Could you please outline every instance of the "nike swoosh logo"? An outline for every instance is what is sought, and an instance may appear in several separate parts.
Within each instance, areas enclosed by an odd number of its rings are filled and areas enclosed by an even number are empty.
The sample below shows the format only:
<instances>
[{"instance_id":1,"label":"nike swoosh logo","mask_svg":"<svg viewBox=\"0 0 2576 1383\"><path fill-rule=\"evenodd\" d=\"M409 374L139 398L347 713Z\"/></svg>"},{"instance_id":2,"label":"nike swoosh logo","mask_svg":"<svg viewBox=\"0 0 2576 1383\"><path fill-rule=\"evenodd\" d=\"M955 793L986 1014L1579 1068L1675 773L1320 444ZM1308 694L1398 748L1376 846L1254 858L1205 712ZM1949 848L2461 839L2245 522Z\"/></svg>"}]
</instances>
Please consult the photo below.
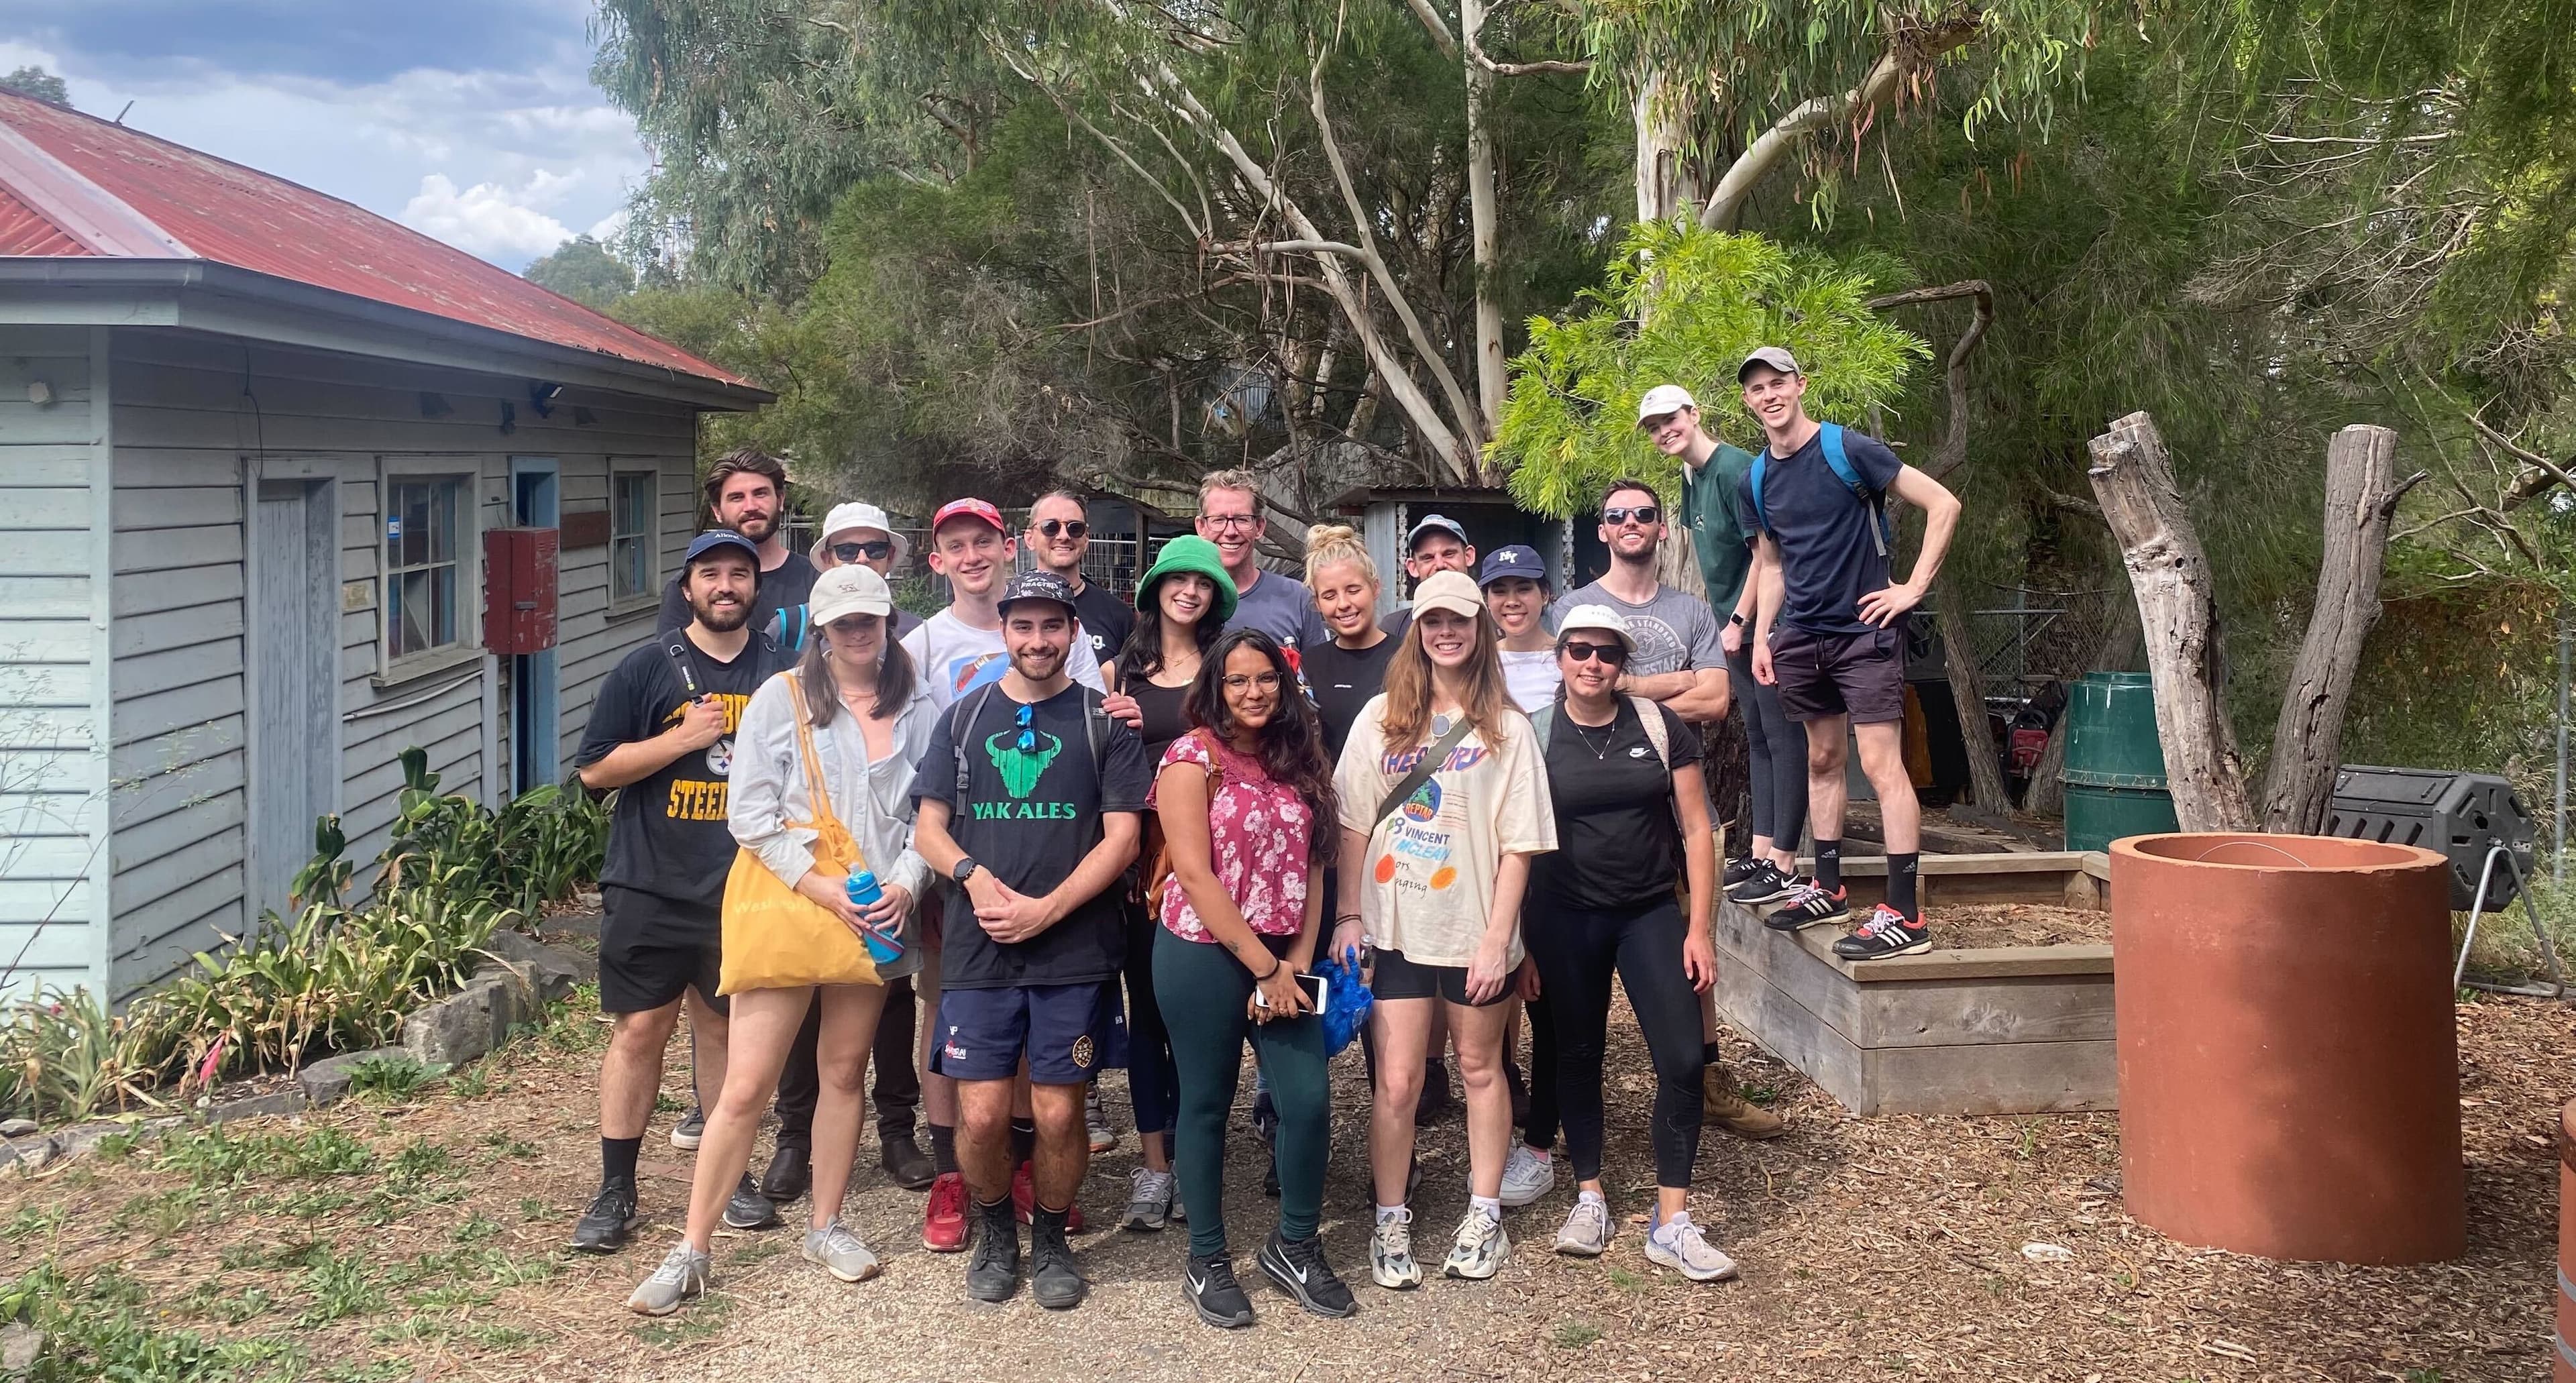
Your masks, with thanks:
<instances>
[{"instance_id":1,"label":"nike swoosh logo","mask_svg":"<svg viewBox=\"0 0 2576 1383\"><path fill-rule=\"evenodd\" d=\"M1296 1264L1292 1262L1287 1265L1290 1273L1300 1285L1304 1285L1308 1279L1306 1271Z\"/></svg>"},{"instance_id":2,"label":"nike swoosh logo","mask_svg":"<svg viewBox=\"0 0 2576 1383\"><path fill-rule=\"evenodd\" d=\"M1194 1296L1203 1296L1206 1280L1193 1272L1189 1276L1189 1286Z\"/></svg>"}]
</instances>

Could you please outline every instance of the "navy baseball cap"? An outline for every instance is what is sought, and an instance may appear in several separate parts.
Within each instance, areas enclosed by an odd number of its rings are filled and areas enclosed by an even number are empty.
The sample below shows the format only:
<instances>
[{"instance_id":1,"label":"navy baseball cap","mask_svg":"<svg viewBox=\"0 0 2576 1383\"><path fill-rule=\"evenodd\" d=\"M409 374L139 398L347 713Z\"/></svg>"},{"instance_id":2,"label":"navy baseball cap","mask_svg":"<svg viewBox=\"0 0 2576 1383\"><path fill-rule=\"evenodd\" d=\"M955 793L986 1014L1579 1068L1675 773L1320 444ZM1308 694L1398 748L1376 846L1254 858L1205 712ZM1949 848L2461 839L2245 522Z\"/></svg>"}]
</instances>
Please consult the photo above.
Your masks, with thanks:
<instances>
[{"instance_id":1,"label":"navy baseball cap","mask_svg":"<svg viewBox=\"0 0 2576 1383\"><path fill-rule=\"evenodd\" d=\"M1544 565L1534 549L1520 545L1506 545L1488 554L1482 564L1478 585L1483 586L1505 578L1523 578L1546 584L1548 578Z\"/></svg>"},{"instance_id":2,"label":"navy baseball cap","mask_svg":"<svg viewBox=\"0 0 2576 1383\"><path fill-rule=\"evenodd\" d=\"M686 552L684 563L693 563L707 553L725 547L737 548L758 567L759 553L757 545L740 533L730 529L705 531L692 541Z\"/></svg>"},{"instance_id":3,"label":"navy baseball cap","mask_svg":"<svg viewBox=\"0 0 2576 1383\"><path fill-rule=\"evenodd\" d=\"M1073 588L1061 577L1041 567L1015 573L996 605L996 610L1006 612L1013 603L1025 600L1046 600L1061 604L1071 613L1076 609Z\"/></svg>"}]
</instances>

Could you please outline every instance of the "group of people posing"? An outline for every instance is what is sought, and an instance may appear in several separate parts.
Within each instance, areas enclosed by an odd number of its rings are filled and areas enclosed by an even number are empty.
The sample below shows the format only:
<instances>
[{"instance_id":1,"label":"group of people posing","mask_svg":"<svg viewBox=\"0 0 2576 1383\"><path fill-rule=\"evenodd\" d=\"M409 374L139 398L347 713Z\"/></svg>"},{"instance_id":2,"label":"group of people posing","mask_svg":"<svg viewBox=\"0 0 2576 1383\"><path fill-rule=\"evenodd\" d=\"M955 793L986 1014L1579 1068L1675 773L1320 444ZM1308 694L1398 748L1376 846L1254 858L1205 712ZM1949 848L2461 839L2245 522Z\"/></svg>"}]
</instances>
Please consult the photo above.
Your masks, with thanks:
<instances>
[{"instance_id":1,"label":"group of people posing","mask_svg":"<svg viewBox=\"0 0 2576 1383\"><path fill-rule=\"evenodd\" d=\"M1017 537L993 504L960 498L933 515L927 558L953 602L925 620L897 610L884 574L908 554L882 510L835 506L809 555L783 542L784 470L755 451L725 457L706 485L715 527L690 543L658 633L603 682L577 763L585 786L618 792L602 882L601 1005L616 1021L601 1080L601 1187L573 1231L575 1250L615 1252L638 1223L637 1164L667 1045L686 1012L698 1101L672 1137L698 1159L683 1236L632 1294L633 1310L664 1315L705 1289L716 1225L762 1229L810 1193L803 1256L847 1283L875 1276L879 1259L841 1219L872 1060L882 1166L925 1201L924 1246L964 1254L969 1296L1074 1308L1087 1290L1070 1243L1090 1154L1115 1145L1096 1098L1100 1073L1124 1067L1141 1151L1120 1225L1141 1232L1187 1223L1186 1300L1213 1326L1252 1323L1223 1218L1226 1132L1248 1044L1278 1221L1255 1254L1260 1274L1306 1311L1344 1317L1358 1309L1319 1238L1331 1106L1322 1000L1334 974L1368 987L1370 1280L1390 1290L1421 1284L1412 1235L1420 1115L1446 1097L1449 1051L1464 1085L1468 1205L1437 1262L1446 1277L1491 1278L1510 1249L1504 1214L1553 1190L1560 1133L1576 1190L1552 1246L1597 1257L1619 1233L1603 1178L1604 1056L1615 975L1655 1068L1647 1259L1703 1282L1737 1271L1690 1212L1703 1125L1758 1139L1781 1132L1779 1117L1746 1101L1717 1058L1711 917L1721 891L1784 931L1848 920L1839 856L1847 738L1884 805L1886 897L1832 949L1861 961L1929 948L1914 885L1919 820L1899 749L1905 613L1921 601L1956 523L1958 501L1875 439L1809 419L1796 360L1764 347L1738 370L1743 402L1767 434L1760 456L1715 442L1683 387L1649 390L1637 425L1674 459L1707 599L1659 584L1656 559L1671 525L1652 484L1620 479L1600 496L1606 574L1562 594L1526 545L1479 554L1460 524L1428 514L1404 538L1411 603L1380 618L1384 578L1351 528L1308 532L1303 582L1254 561L1267 526L1257 477L1229 470L1203 480L1195 533L1167 541L1126 602L1081 574L1089 528L1079 496L1045 495ZM1697 727L1740 715L1752 762L1751 852L1721 866ZM1911 579L1890 575L1887 495L1928 515ZM774 1105L780 1130L765 1173L747 1170L759 1124ZM1511 1055L1526 1023L1532 1060L1525 1079Z\"/></svg>"}]
</instances>

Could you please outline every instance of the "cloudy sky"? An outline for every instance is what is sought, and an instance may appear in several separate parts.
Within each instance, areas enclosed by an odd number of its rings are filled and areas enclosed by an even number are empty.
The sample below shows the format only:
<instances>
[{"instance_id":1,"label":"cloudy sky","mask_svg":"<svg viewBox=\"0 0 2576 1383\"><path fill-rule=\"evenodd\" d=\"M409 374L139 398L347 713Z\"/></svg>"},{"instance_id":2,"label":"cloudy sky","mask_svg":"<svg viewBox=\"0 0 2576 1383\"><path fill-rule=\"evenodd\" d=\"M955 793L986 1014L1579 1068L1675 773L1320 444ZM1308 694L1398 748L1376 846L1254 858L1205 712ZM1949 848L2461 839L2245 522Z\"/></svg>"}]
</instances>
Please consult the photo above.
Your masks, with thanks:
<instances>
[{"instance_id":1,"label":"cloudy sky","mask_svg":"<svg viewBox=\"0 0 2576 1383\"><path fill-rule=\"evenodd\" d=\"M626 118L588 82L590 0L27 0L0 2L0 72L35 63L65 78L75 107L111 119L131 100L128 125L355 202L515 271L573 234L610 232L628 193L648 172L648 158Z\"/></svg>"}]
</instances>

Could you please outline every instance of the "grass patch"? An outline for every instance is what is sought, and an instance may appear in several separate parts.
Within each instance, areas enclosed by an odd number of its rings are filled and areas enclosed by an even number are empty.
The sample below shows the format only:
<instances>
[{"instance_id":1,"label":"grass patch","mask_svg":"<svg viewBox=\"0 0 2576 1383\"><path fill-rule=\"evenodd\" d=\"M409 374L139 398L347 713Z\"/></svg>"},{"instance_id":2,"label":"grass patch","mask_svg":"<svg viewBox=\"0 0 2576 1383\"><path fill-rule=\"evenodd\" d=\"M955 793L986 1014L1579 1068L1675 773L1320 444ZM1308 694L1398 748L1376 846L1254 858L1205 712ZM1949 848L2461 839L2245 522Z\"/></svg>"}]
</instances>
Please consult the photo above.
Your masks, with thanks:
<instances>
[{"instance_id":1,"label":"grass patch","mask_svg":"<svg viewBox=\"0 0 2576 1383\"><path fill-rule=\"evenodd\" d=\"M448 1068L442 1064L426 1064L406 1055L372 1056L349 1069L351 1094L398 1099L410 1096L447 1073Z\"/></svg>"},{"instance_id":2,"label":"grass patch","mask_svg":"<svg viewBox=\"0 0 2576 1383\"><path fill-rule=\"evenodd\" d=\"M212 1340L194 1331L165 1329L151 1321L145 1288L112 1266L75 1278L50 1261L17 1278L0 1283L0 1319L21 1319L44 1334L42 1349L26 1376L39 1380L113 1379L123 1383L189 1383L230 1378L294 1376L302 1372L304 1352L299 1343L273 1334L234 1341Z\"/></svg>"},{"instance_id":3,"label":"grass patch","mask_svg":"<svg viewBox=\"0 0 2576 1383\"><path fill-rule=\"evenodd\" d=\"M1584 1348L1598 1341L1603 1335L1599 1327L1587 1321L1568 1319L1558 1323L1551 1332L1551 1342L1558 1348L1571 1350Z\"/></svg>"},{"instance_id":4,"label":"grass patch","mask_svg":"<svg viewBox=\"0 0 2576 1383\"><path fill-rule=\"evenodd\" d=\"M1608 1279L1616 1289L1627 1292L1638 1292L1644 1290L1648 1284L1646 1278L1625 1269L1614 1266L1607 1270Z\"/></svg>"},{"instance_id":5,"label":"grass patch","mask_svg":"<svg viewBox=\"0 0 2576 1383\"><path fill-rule=\"evenodd\" d=\"M297 1327L309 1328L354 1316L372 1314L386 1309L390 1305L386 1292L355 1253L344 1258L325 1250L307 1267L303 1287L313 1300L306 1310L296 1318Z\"/></svg>"},{"instance_id":6,"label":"grass patch","mask_svg":"<svg viewBox=\"0 0 2576 1383\"><path fill-rule=\"evenodd\" d=\"M2482 913L2467 972L2470 977L2510 983L2546 982L2548 971L2523 901L2519 897L2504 910ZM2562 887L2549 882L2547 843L2544 839L2531 882L2531 901L2563 967L2576 968L2576 880ZM2455 956L2468 924L2467 912L2453 913L2451 955Z\"/></svg>"},{"instance_id":7,"label":"grass patch","mask_svg":"<svg viewBox=\"0 0 2576 1383\"><path fill-rule=\"evenodd\" d=\"M731 1309L731 1298L710 1293L702 1296L674 1316L641 1324L630 1328L630 1334L644 1344L665 1349L712 1338L723 1330Z\"/></svg>"}]
</instances>

